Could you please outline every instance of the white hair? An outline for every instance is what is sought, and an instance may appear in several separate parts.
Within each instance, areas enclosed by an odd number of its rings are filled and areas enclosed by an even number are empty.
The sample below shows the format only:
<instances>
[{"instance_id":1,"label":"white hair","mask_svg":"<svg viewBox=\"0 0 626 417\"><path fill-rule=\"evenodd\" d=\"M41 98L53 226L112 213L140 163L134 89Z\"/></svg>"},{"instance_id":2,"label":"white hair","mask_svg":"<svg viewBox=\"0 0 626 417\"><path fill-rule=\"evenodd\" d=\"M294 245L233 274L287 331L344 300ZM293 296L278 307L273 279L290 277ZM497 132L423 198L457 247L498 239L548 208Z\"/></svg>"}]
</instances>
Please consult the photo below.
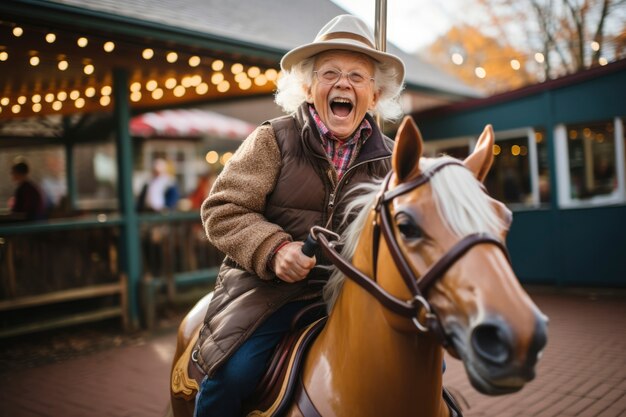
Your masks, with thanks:
<instances>
[{"instance_id":1,"label":"white hair","mask_svg":"<svg viewBox=\"0 0 626 417\"><path fill-rule=\"evenodd\" d=\"M284 71L277 82L277 90L274 101L287 113L293 113L306 99L307 91L313 83L314 65L319 54L293 65L290 71ZM374 80L374 88L379 91L379 98L375 109L386 121L394 121L399 119L403 114L399 99L404 85L397 83L397 73L393 66L372 59L361 53L346 51L346 53L367 57L375 66Z\"/></svg>"}]
</instances>

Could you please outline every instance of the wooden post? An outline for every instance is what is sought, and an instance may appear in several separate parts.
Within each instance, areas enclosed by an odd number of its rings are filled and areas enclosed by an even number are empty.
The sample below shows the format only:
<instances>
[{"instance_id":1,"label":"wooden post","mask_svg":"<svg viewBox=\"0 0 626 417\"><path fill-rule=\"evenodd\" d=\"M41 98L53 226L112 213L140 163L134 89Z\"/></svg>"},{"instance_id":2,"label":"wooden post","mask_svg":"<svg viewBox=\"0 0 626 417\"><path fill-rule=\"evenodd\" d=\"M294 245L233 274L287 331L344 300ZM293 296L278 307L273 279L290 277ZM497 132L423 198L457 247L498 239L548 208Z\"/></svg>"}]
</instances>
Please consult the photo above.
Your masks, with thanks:
<instances>
[{"instance_id":1,"label":"wooden post","mask_svg":"<svg viewBox=\"0 0 626 417\"><path fill-rule=\"evenodd\" d=\"M139 233L139 219L136 211L132 186L133 166L132 144L129 130L130 120L130 107L128 93L129 89L128 74L125 69L114 69L113 74L114 117L116 130L118 169L118 192L120 204L120 210L123 220L121 243L122 250L120 254L128 282L128 304L129 324L132 329L139 328L138 290L141 272L141 257Z\"/></svg>"}]
</instances>

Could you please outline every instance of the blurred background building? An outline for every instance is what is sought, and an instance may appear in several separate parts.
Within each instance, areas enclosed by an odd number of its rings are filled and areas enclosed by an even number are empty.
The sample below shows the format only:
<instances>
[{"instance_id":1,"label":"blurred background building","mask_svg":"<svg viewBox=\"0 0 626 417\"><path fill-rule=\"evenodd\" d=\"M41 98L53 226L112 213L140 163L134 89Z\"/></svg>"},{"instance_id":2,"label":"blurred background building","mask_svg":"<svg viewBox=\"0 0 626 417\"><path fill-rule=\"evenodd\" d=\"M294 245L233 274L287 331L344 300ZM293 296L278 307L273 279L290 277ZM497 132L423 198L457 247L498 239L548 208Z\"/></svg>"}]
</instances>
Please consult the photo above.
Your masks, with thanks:
<instances>
[{"instance_id":1,"label":"blurred background building","mask_svg":"<svg viewBox=\"0 0 626 417\"><path fill-rule=\"evenodd\" d=\"M164 303L195 296L213 282L222 255L206 242L197 211L213 180L244 138L260 123L282 113L272 100L281 57L289 49L312 40L323 23L347 11L331 1L307 2L303 0L254 2L109 0L24 0L0 2L0 164L6 171L0 182L0 337L119 316L127 327L150 326ZM388 50L402 57L407 67L407 84L402 100L405 112L415 116L428 141L427 151L463 157L469 152L482 124L492 123L497 133L496 162L487 184L490 192L513 208L522 226L513 230L509 240L515 267L522 281L562 285L625 285L626 267L614 254L626 248L625 239L614 232L625 227L624 142L623 118L626 114L624 96L623 30L603 38L595 32L577 67L564 57L561 67L546 65L559 55L553 27L544 28L544 66L534 53L528 66L513 44L496 48L494 37L459 27L432 41L430 48L414 54L389 43ZM9 179L10 166L17 160L29 161L32 177L46 195L47 220L34 222L16 222L8 204L15 185ZM172 186L163 210L145 210L140 198L153 177L155 161L162 161ZM506 51L508 69L495 78L487 60ZM607 0L606 23L623 12ZM594 259L602 260L601 276L593 275ZM395 125L385 125L386 132L393 136ZM493 14L494 25L505 20ZM511 3L503 10L518 11ZM600 52L610 49L609 59ZM519 68L529 69L519 77Z\"/></svg>"}]
</instances>

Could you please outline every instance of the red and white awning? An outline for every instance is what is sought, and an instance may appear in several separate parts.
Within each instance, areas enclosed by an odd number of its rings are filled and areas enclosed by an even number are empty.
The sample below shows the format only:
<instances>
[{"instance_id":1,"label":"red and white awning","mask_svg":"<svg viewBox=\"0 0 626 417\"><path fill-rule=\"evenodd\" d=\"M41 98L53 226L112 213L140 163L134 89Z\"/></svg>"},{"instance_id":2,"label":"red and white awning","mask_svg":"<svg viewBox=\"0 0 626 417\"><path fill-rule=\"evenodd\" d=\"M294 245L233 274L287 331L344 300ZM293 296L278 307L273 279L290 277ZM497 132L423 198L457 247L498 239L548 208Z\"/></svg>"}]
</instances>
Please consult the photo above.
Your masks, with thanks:
<instances>
[{"instance_id":1,"label":"red and white awning","mask_svg":"<svg viewBox=\"0 0 626 417\"><path fill-rule=\"evenodd\" d=\"M131 119L130 130L132 136L148 138L159 137L171 138L178 137L212 136L221 138L244 139L254 130L255 126L244 121L207 110L197 109L174 109L142 114Z\"/></svg>"}]
</instances>

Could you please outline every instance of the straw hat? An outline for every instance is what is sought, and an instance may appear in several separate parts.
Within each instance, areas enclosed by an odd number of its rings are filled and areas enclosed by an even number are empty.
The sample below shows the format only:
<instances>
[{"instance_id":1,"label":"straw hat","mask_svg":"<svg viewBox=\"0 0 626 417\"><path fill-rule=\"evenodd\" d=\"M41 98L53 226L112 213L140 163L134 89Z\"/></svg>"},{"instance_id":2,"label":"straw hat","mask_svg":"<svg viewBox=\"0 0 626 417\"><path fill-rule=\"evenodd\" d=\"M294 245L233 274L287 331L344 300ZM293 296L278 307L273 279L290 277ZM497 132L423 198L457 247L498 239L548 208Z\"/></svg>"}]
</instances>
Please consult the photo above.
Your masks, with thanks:
<instances>
[{"instance_id":1,"label":"straw hat","mask_svg":"<svg viewBox=\"0 0 626 417\"><path fill-rule=\"evenodd\" d=\"M284 55L281 61L281 69L290 70L296 64L321 52L332 50L344 50L362 53L379 62L390 64L396 71L396 78L399 84L403 83L405 69L402 61L394 55L376 50L373 33L362 20L354 16L345 14L335 17L322 28L313 42L293 49Z\"/></svg>"}]
</instances>

